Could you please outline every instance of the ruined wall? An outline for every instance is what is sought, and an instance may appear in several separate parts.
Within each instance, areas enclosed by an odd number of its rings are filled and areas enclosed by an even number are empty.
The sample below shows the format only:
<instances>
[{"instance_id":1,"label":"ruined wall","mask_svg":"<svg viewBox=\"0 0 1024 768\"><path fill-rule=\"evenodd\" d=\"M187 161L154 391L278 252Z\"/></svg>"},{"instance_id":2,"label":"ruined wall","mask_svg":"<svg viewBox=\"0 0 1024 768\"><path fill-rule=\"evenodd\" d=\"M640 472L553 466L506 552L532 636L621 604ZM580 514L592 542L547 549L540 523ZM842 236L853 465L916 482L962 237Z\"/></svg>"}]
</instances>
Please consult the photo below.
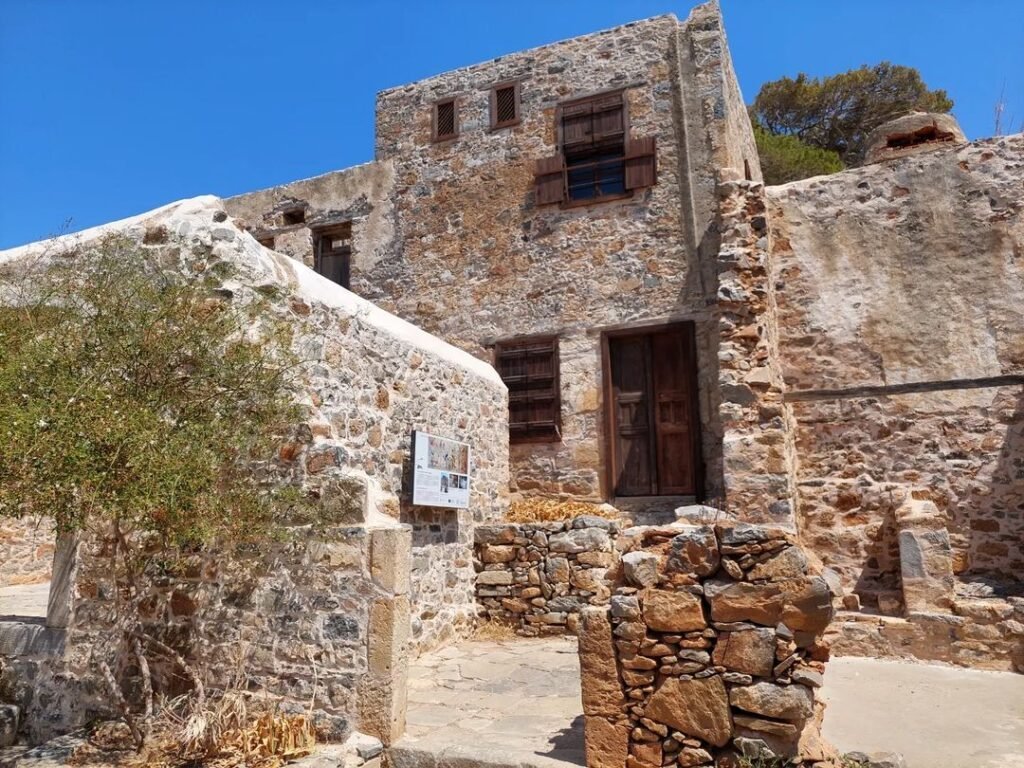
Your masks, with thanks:
<instances>
[{"instance_id":1,"label":"ruined wall","mask_svg":"<svg viewBox=\"0 0 1024 768\"><path fill-rule=\"evenodd\" d=\"M30 519L17 520L2 518L0 522L0 587L44 582L49 579L52 566L55 540L55 533L51 524L48 520ZM0 604L0 616L6 612Z\"/></svg>"},{"instance_id":2,"label":"ruined wall","mask_svg":"<svg viewBox=\"0 0 1024 768\"><path fill-rule=\"evenodd\" d=\"M809 763L835 756L819 736L824 706L815 693L822 684L829 649L820 640L833 615L831 589L823 577L814 573L791 528L730 524L711 526L681 525L625 529L621 538L623 557L621 570L613 575L610 608L586 608L580 618L580 657L587 765L596 768L638 766L734 764L737 753L746 757L798 756Z\"/></svg>"},{"instance_id":3,"label":"ruined wall","mask_svg":"<svg viewBox=\"0 0 1024 768\"><path fill-rule=\"evenodd\" d=\"M1024 136L1017 135L953 147L768 189L777 283L781 363L798 430L800 517L808 545L842 573L845 581L870 604L899 585L892 513L909 488L922 489L945 516L952 541L956 573L1017 581L1024 566L1019 543L1024 539L1024 193Z\"/></svg>"},{"instance_id":4,"label":"ruined wall","mask_svg":"<svg viewBox=\"0 0 1024 768\"><path fill-rule=\"evenodd\" d=\"M392 193L394 181L393 170L389 163L372 162L366 164L226 199L223 203L225 210L261 241L273 237L273 250L291 257L312 268L314 264L313 232L316 228L347 222L352 223L352 291L364 296L368 288L360 279L391 249L394 230ZM285 214L302 211L303 222L292 224L286 223Z\"/></svg>"},{"instance_id":5,"label":"ruined wall","mask_svg":"<svg viewBox=\"0 0 1024 768\"><path fill-rule=\"evenodd\" d=\"M608 572L619 564L619 555L615 545L620 526L614 521L594 516L581 516L569 521L494 524L476 527L475 546L477 574L476 597L487 618L516 626L518 633L527 636L576 633L580 613L587 605L606 605L610 594L606 584Z\"/></svg>"},{"instance_id":6,"label":"ruined wall","mask_svg":"<svg viewBox=\"0 0 1024 768\"><path fill-rule=\"evenodd\" d=\"M155 577L145 608L146 617L163 637L190 656L209 662L218 683L242 671L246 683L281 697L290 705L313 708L324 737L341 738L354 723L384 739L400 726L405 654L468 631L475 616L472 523L502 517L508 501L507 390L490 366L356 297L290 259L261 247L222 211L215 198L198 198L111 227L145 244L169 263L178 258L207 274L227 275L217 295L242 304L268 298L260 322L280 321L292 327L294 352L303 363L300 397L308 412L267 469L276 482L299 486L317 502L314 515L284 520L283 537L260 548L199 554L183 571ZM61 652L39 665L15 668L18 681L4 681L21 692L29 730L38 735L84 722L102 706L102 695L91 695L87 663L92 648L103 647L104 618L114 591L103 556L107 542L92 539L81 546L74 611ZM409 505L411 431L419 428L472 444L470 509L439 512ZM85 244L97 233L83 233L78 239Z\"/></svg>"}]
</instances>

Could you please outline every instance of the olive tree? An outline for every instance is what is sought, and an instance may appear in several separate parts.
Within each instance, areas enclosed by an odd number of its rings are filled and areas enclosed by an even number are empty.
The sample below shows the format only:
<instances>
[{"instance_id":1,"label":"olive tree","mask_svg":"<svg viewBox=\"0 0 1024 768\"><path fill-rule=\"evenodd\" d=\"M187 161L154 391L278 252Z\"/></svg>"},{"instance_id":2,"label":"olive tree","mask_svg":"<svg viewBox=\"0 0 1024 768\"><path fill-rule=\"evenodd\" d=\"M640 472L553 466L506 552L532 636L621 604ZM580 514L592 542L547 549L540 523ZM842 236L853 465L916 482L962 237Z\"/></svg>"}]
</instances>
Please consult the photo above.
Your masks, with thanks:
<instances>
[{"instance_id":1,"label":"olive tree","mask_svg":"<svg viewBox=\"0 0 1024 768\"><path fill-rule=\"evenodd\" d=\"M271 479L270 460L279 441L299 416L292 391L295 369L287 328L270 321L259 302L233 301L215 291L232 268L206 254L145 247L123 236L109 236L88 246L54 249L0 267L0 516L50 518L58 532L101 542L115 585L109 615L110 642L96 648L94 661L141 747L145 725L137 725L135 714L152 715L149 657L162 654L189 671L202 697L202 681L188 663L147 631L139 616L139 603L145 596L147 571L159 562L160 567L210 542L251 540L273 534L276 509L291 501ZM143 701L128 705L112 672L127 657L142 677Z\"/></svg>"}]
</instances>

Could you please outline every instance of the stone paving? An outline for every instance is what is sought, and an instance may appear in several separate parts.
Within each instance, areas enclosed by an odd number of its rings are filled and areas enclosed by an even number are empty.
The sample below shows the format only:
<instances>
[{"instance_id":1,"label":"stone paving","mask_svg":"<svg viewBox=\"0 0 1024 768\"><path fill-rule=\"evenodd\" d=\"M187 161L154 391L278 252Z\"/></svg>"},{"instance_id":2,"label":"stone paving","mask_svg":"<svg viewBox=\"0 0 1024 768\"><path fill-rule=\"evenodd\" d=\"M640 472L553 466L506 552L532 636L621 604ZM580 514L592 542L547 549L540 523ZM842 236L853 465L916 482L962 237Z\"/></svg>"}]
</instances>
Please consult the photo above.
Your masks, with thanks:
<instances>
[{"instance_id":1,"label":"stone paving","mask_svg":"<svg viewBox=\"0 0 1024 768\"><path fill-rule=\"evenodd\" d=\"M488 766L536 766L540 768L573 768L584 765L582 717L577 650L575 638L560 637L545 639L523 639L495 642L474 641L443 649L415 660L410 670L407 733L390 751L395 768L425 768L466 761Z\"/></svg>"}]
</instances>

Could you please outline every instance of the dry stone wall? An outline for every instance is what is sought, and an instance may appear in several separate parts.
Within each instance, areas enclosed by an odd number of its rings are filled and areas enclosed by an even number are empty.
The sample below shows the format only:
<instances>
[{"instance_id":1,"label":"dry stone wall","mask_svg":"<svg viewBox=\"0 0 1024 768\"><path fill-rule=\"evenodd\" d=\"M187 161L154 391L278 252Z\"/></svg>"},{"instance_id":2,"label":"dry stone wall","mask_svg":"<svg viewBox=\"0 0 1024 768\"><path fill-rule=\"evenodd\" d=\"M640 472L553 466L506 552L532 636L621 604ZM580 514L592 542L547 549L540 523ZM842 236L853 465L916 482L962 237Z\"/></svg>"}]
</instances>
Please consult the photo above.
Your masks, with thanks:
<instances>
[{"instance_id":1,"label":"dry stone wall","mask_svg":"<svg viewBox=\"0 0 1024 768\"><path fill-rule=\"evenodd\" d=\"M819 735L824 706L817 698L829 652L821 637L833 616L833 591L824 577L814 573L791 528L726 523L715 527L680 525L626 529L622 535L623 562L612 583L611 606L586 608L581 615L579 632L587 762L591 768L710 766L727 755L796 757L809 762L825 760L834 754Z\"/></svg>"},{"instance_id":2,"label":"dry stone wall","mask_svg":"<svg viewBox=\"0 0 1024 768\"><path fill-rule=\"evenodd\" d=\"M516 626L520 635L534 636L577 632L579 613L587 606L607 604L610 592L606 583L608 572L619 564L619 556L616 544L619 528L617 522L596 516L582 516L566 522L507 523L478 526L475 531L477 576L476 597L486 619Z\"/></svg>"},{"instance_id":3,"label":"dry stone wall","mask_svg":"<svg viewBox=\"0 0 1024 768\"><path fill-rule=\"evenodd\" d=\"M13 520L3 517L0 521L0 587L46 582L50 578L56 535L50 522L46 520L32 519ZM6 613L0 605L0 615Z\"/></svg>"}]
</instances>

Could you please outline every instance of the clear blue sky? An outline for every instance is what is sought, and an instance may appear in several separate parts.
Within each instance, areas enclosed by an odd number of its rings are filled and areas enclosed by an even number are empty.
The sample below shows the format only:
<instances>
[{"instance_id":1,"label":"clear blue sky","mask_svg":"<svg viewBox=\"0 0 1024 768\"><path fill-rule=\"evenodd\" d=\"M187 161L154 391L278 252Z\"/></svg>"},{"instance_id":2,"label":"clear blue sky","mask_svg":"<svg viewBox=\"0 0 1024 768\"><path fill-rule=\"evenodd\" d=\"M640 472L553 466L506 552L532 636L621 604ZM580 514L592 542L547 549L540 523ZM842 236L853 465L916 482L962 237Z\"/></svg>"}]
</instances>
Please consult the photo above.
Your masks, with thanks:
<instances>
[{"instance_id":1,"label":"clear blue sky","mask_svg":"<svg viewBox=\"0 0 1024 768\"><path fill-rule=\"evenodd\" d=\"M0 0L0 249L58 232L67 219L76 230L139 212L176 199L207 193L228 196L371 160L376 91L511 52L666 12L685 17L693 3L676 0L563 0L384 2L229 0ZM929 86L946 88L956 102L954 111L971 139L993 134L993 108L1003 88L1015 132L1024 120L1024 0L859 0L855 2L722 0L727 32L744 96L751 100L762 82L802 71L819 76L886 59L919 68Z\"/></svg>"}]
</instances>

